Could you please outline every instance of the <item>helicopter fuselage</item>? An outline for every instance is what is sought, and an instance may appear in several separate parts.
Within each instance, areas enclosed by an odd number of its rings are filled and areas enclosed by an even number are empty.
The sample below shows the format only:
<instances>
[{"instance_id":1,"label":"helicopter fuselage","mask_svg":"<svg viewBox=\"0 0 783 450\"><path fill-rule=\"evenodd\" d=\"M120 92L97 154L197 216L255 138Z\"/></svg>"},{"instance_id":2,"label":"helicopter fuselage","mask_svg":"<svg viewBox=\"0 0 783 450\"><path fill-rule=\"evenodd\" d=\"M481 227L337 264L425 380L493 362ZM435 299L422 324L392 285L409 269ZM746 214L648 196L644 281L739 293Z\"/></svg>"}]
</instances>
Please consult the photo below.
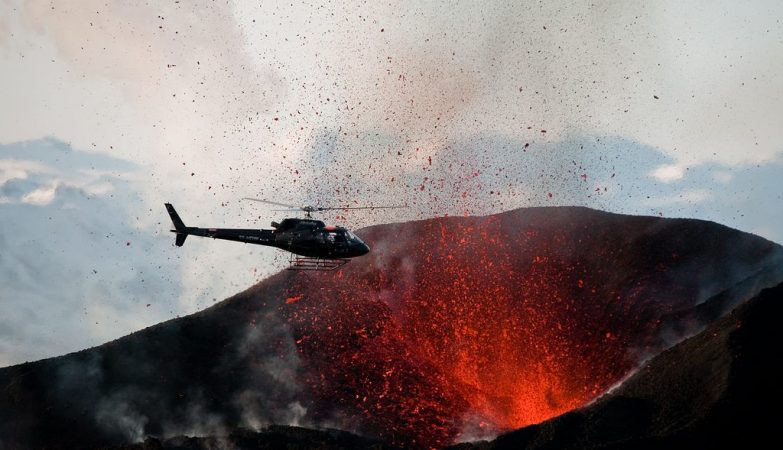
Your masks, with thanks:
<instances>
[{"instance_id":1,"label":"helicopter fuselage","mask_svg":"<svg viewBox=\"0 0 783 450\"><path fill-rule=\"evenodd\" d=\"M358 237L346 228L326 226L321 220L290 218L284 219L280 224L273 222L274 229L247 229L186 227L174 209L172 205L167 203L166 207L176 228L171 231L177 234L176 245L181 247L188 235L198 236L275 247L299 255L312 258L333 259L351 258L363 255L369 252L369 247Z\"/></svg>"}]
</instances>

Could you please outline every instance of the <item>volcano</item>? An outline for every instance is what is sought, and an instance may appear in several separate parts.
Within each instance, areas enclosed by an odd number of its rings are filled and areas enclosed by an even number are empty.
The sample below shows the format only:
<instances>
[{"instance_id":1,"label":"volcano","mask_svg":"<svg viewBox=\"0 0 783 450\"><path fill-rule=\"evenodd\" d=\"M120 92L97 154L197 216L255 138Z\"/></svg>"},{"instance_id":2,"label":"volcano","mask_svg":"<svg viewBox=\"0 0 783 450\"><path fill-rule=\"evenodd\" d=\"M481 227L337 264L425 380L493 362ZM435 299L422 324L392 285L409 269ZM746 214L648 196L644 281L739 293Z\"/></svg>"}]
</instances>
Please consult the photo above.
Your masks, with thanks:
<instances>
[{"instance_id":1,"label":"volcano","mask_svg":"<svg viewBox=\"0 0 783 450\"><path fill-rule=\"evenodd\" d=\"M373 251L334 272L314 273L284 271L205 311L154 326L99 347L52 359L0 369L0 443L12 447L85 447L138 442L149 436L216 435L236 426L257 429L271 423L335 428L353 432L397 446L431 448L536 424L587 404L630 375L642 362L694 334L760 290L783 281L783 248L758 237L706 221L623 216L584 208L526 208L486 217L443 218L370 227L358 232Z\"/></svg>"}]
</instances>

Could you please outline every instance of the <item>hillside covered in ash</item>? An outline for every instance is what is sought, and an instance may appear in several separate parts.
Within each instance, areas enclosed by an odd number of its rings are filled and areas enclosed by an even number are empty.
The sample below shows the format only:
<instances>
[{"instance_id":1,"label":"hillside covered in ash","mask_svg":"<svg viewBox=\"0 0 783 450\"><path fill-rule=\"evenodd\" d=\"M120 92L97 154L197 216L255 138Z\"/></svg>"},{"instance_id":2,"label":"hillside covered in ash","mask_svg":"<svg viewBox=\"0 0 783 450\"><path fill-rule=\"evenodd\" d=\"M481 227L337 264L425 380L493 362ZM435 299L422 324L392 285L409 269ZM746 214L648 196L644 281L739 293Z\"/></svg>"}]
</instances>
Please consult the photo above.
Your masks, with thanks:
<instances>
[{"instance_id":1,"label":"hillside covered in ash","mask_svg":"<svg viewBox=\"0 0 783 450\"><path fill-rule=\"evenodd\" d=\"M582 208L528 208L486 217L443 218L371 227L358 232L373 251L332 273L283 272L205 311L154 326L95 348L56 358L0 369L0 446L11 448L44 447L93 447L161 442L177 436L226 436L240 428L258 430L272 423L338 429L356 433L395 447L441 447L457 441L485 438L544 421L584 406L630 375L642 362L694 334L764 288L783 282L783 248L761 238L705 221L616 215ZM639 437L656 435L660 430L637 429ZM637 392L654 392L656 381L651 383ZM613 411L624 418L623 399ZM635 389L628 382L620 389Z\"/></svg>"}]
</instances>

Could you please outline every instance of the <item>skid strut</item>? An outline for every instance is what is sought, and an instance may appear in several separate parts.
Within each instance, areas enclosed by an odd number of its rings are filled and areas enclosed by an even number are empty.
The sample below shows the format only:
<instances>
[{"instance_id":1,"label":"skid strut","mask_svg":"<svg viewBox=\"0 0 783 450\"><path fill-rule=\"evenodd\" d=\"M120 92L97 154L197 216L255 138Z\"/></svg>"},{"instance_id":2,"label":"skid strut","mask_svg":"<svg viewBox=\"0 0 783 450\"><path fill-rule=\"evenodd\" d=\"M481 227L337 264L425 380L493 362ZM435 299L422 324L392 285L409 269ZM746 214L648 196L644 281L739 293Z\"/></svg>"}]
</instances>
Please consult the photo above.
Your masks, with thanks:
<instances>
[{"instance_id":1,"label":"skid strut","mask_svg":"<svg viewBox=\"0 0 783 450\"><path fill-rule=\"evenodd\" d=\"M346 264L351 260L347 259L327 259L321 258L294 256L293 254L289 260L289 265L288 270L298 270L321 271L329 271L334 270Z\"/></svg>"}]
</instances>

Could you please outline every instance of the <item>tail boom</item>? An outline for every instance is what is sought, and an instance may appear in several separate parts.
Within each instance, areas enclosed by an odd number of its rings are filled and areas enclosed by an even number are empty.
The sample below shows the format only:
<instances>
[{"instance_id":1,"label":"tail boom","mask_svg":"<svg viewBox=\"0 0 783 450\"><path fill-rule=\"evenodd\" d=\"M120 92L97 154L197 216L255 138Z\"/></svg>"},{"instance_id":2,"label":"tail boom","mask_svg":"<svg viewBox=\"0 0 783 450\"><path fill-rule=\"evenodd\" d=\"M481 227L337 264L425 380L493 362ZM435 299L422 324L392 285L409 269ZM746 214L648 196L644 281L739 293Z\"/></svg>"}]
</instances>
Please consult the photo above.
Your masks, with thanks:
<instances>
[{"instance_id":1,"label":"tail boom","mask_svg":"<svg viewBox=\"0 0 783 450\"><path fill-rule=\"evenodd\" d=\"M273 230L246 229L203 228L195 227L187 227L181 219L173 206L169 203L165 203L166 208L171 218L174 228L170 231L176 233L175 246L182 246L187 236L190 235L240 242L271 246L275 246L275 236Z\"/></svg>"}]
</instances>

